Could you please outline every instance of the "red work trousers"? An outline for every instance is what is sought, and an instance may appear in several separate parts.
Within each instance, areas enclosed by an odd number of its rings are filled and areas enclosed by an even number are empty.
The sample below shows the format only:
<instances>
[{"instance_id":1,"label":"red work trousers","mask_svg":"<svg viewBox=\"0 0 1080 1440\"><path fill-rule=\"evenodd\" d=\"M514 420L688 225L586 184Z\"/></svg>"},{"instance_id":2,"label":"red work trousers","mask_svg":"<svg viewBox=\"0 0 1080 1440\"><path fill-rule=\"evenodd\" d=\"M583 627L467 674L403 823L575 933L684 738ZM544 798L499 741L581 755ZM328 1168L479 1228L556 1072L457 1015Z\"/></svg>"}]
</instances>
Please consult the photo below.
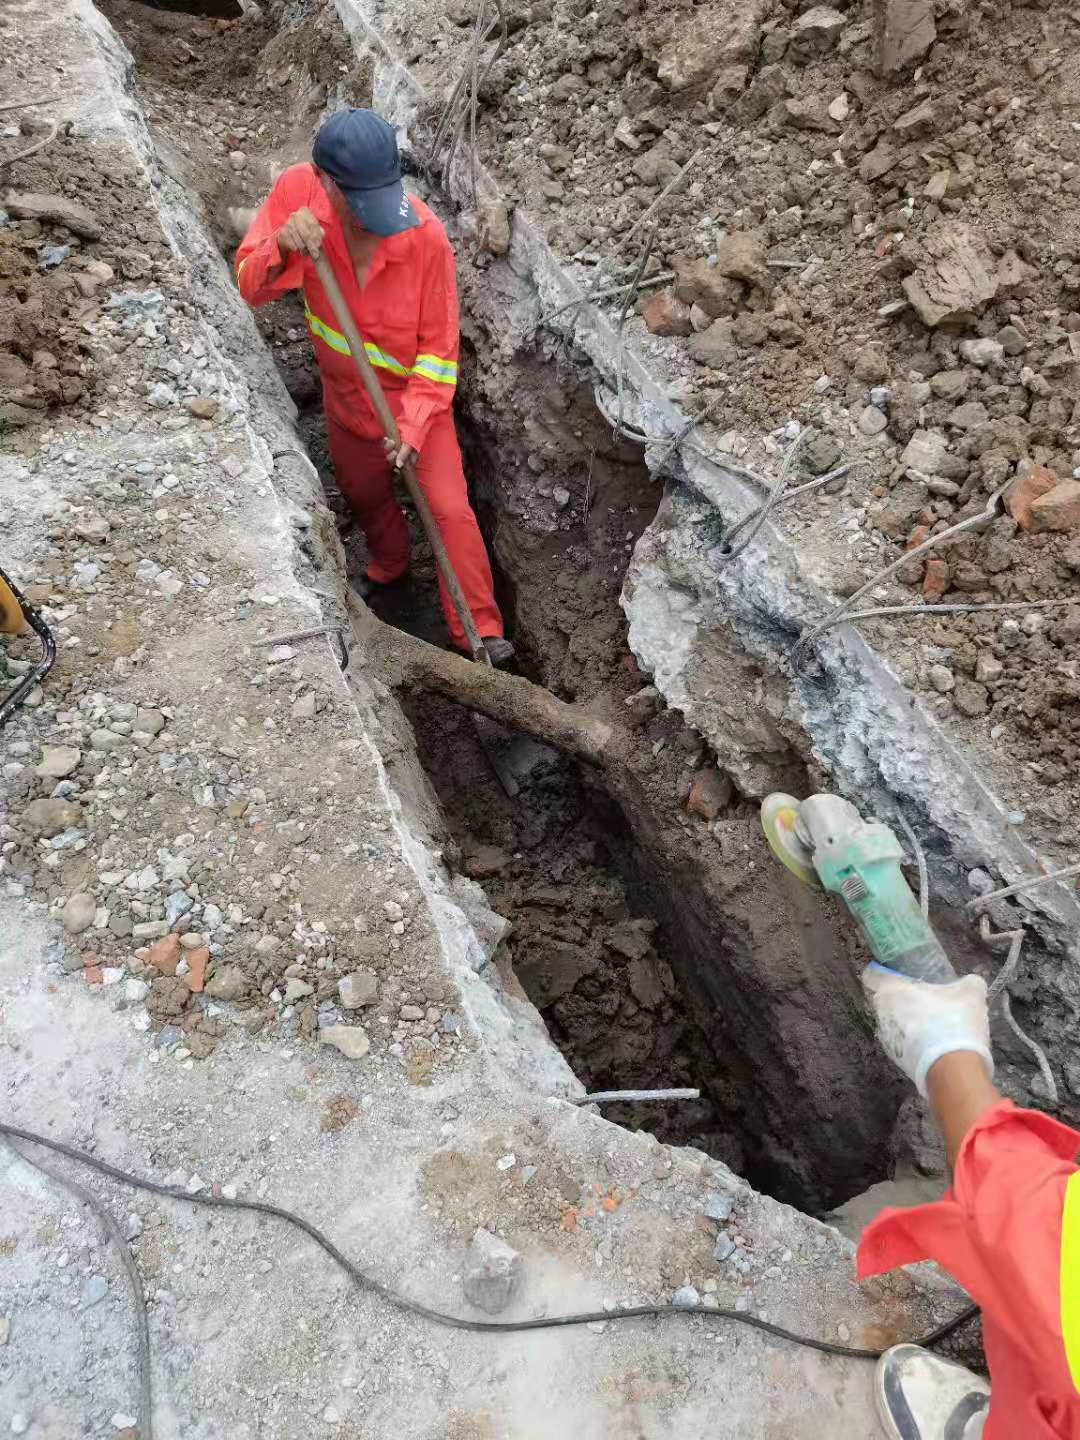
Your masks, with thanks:
<instances>
[{"instance_id":1,"label":"red work trousers","mask_svg":"<svg viewBox=\"0 0 1080 1440\"><path fill-rule=\"evenodd\" d=\"M481 637L503 636L502 619L494 597L492 573L480 530L469 502L459 447L450 411L434 419L416 464L417 478L427 500ZM381 439L361 437L328 418L328 439L338 485L366 534L369 579L386 584L402 576L409 566L410 544L406 519L394 493L392 475ZM440 574L439 591L442 608L453 646L467 652L467 640Z\"/></svg>"}]
</instances>

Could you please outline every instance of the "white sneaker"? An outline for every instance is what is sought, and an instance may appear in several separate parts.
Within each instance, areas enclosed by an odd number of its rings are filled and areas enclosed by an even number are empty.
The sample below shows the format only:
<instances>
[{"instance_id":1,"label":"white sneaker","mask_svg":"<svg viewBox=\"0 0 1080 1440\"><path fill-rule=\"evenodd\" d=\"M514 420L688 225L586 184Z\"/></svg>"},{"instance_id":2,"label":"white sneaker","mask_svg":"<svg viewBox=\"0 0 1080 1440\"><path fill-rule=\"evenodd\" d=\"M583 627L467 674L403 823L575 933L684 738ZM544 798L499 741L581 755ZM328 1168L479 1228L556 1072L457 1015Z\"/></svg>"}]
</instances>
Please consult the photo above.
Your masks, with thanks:
<instances>
[{"instance_id":1,"label":"white sneaker","mask_svg":"<svg viewBox=\"0 0 1080 1440\"><path fill-rule=\"evenodd\" d=\"M875 1399L879 1418L889 1440L977 1440L981 1436L990 1397L990 1386L985 1380L960 1366L912 1344L899 1344L887 1350L878 1362L875 1380Z\"/></svg>"}]
</instances>

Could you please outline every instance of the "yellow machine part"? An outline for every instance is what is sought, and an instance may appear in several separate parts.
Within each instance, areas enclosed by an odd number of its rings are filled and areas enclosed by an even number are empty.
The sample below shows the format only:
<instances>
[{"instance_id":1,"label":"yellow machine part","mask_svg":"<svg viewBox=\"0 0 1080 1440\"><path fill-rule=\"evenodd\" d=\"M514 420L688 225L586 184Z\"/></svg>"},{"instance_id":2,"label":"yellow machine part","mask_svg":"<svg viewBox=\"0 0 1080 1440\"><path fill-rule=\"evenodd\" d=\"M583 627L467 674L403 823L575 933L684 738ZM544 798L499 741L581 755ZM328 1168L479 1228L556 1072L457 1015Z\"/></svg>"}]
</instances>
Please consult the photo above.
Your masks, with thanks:
<instances>
[{"instance_id":1,"label":"yellow machine part","mask_svg":"<svg viewBox=\"0 0 1080 1440\"><path fill-rule=\"evenodd\" d=\"M0 573L0 634L12 634L16 635L25 633L30 629L23 615L22 609L11 588Z\"/></svg>"}]
</instances>

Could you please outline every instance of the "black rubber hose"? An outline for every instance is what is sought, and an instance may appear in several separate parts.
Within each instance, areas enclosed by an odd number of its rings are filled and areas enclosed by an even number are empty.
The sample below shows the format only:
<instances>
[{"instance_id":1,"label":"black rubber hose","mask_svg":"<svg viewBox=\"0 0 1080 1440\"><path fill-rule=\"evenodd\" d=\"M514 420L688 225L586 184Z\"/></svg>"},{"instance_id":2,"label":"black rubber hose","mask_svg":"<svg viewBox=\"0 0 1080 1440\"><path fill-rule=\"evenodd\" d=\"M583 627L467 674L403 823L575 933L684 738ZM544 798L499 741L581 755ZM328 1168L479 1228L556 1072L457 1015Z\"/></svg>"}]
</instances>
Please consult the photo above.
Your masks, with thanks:
<instances>
[{"instance_id":1,"label":"black rubber hose","mask_svg":"<svg viewBox=\"0 0 1080 1440\"><path fill-rule=\"evenodd\" d=\"M350 1277L358 1287L376 1293L396 1307L443 1326L474 1332L510 1333L575 1326L590 1323L666 1315L685 1315L728 1320L749 1326L800 1346L841 1357L877 1360L884 1350L850 1347L797 1334L745 1312L719 1309L687 1308L653 1304L515 1321L483 1321L443 1313L400 1294L361 1270L324 1233L303 1217L269 1203L196 1194L135 1176L66 1144L0 1121L0 1134L47 1148L129 1186L185 1202L213 1207L252 1211L286 1221L310 1236ZM979 1308L972 1304L924 1336L909 1342L926 1348L946 1337L973 1317Z\"/></svg>"}]
</instances>

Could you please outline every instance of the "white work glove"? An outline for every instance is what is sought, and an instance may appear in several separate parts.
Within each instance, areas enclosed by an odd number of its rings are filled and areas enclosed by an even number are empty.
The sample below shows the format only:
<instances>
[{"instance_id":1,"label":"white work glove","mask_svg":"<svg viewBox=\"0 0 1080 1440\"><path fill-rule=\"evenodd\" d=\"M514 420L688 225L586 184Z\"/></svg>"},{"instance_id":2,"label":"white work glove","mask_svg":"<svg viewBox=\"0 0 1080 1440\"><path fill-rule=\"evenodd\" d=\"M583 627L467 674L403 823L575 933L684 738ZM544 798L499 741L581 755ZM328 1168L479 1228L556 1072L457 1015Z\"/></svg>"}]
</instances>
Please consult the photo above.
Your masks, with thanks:
<instances>
[{"instance_id":1,"label":"white work glove","mask_svg":"<svg viewBox=\"0 0 1080 1440\"><path fill-rule=\"evenodd\" d=\"M932 1065L946 1054L967 1050L981 1055L992 1079L995 1068L990 1048L986 982L974 974L944 985L912 980L873 961L863 971L862 982L877 1022L878 1037L886 1053L915 1084L921 1095L926 1096L926 1077Z\"/></svg>"}]
</instances>

